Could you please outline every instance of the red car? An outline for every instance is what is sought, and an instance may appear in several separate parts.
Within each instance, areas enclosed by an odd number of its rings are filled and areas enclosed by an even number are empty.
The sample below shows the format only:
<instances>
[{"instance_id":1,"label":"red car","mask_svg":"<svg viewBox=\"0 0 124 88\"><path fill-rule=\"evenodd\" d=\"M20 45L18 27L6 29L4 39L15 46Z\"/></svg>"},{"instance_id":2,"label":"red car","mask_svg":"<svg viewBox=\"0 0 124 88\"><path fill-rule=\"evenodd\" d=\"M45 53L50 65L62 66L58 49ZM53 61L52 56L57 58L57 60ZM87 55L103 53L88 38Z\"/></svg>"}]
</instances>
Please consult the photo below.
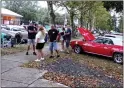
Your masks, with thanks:
<instances>
[{"instance_id":1,"label":"red car","mask_svg":"<svg viewBox=\"0 0 124 88\"><path fill-rule=\"evenodd\" d=\"M100 36L96 38L95 38L91 32L84 28L78 28L79 31L83 37L83 40L79 40L79 41L77 40L71 41L70 46L71 44L72 49L74 49L74 52L78 54L82 52L85 52L95 54L104 56L113 58L115 62L120 64L123 63L123 52L122 39L120 38L112 37Z\"/></svg>"}]
</instances>

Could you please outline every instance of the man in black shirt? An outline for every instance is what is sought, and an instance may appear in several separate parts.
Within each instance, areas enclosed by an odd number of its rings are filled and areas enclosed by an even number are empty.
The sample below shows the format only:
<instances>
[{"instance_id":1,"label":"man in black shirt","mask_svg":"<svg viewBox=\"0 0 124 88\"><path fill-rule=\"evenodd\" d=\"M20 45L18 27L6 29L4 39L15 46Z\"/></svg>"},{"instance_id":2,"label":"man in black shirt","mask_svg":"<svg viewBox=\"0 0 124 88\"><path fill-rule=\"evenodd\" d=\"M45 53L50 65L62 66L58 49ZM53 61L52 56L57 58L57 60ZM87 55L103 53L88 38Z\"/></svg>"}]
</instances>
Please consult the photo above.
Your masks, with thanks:
<instances>
[{"instance_id":1,"label":"man in black shirt","mask_svg":"<svg viewBox=\"0 0 124 88\"><path fill-rule=\"evenodd\" d=\"M50 44L49 48L51 52L51 54L50 58L51 58L55 57L53 55L53 47L57 54L57 57L60 57L57 47L57 41L59 32L56 30L54 26L51 26L51 28L48 32L48 35L50 40Z\"/></svg>"},{"instance_id":2,"label":"man in black shirt","mask_svg":"<svg viewBox=\"0 0 124 88\"><path fill-rule=\"evenodd\" d=\"M30 24L27 29L28 33L28 48L26 54L27 56L28 54L28 52L30 48L31 43L33 46L33 54L36 55L35 50L35 38L37 31L33 24L34 23L30 23Z\"/></svg>"}]
</instances>

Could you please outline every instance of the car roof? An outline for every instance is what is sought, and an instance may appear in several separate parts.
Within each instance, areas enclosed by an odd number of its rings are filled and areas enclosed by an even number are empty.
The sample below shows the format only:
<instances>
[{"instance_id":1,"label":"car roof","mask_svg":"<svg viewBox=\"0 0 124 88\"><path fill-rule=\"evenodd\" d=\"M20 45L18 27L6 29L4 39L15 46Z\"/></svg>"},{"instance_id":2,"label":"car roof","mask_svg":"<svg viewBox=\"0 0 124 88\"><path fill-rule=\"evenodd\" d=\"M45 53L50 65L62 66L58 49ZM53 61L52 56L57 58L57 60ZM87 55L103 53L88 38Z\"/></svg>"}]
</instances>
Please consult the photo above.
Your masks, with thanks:
<instances>
[{"instance_id":1,"label":"car roof","mask_svg":"<svg viewBox=\"0 0 124 88\"><path fill-rule=\"evenodd\" d=\"M100 38L108 38L114 40L119 40L117 39L122 40L121 38L115 37L117 38L113 37L109 37L103 36L97 36Z\"/></svg>"},{"instance_id":2,"label":"car roof","mask_svg":"<svg viewBox=\"0 0 124 88\"><path fill-rule=\"evenodd\" d=\"M122 42L123 42L122 38L116 38L110 37L100 36L97 38L107 38L112 40L114 44L114 45L118 45L122 46L123 45Z\"/></svg>"},{"instance_id":3,"label":"car roof","mask_svg":"<svg viewBox=\"0 0 124 88\"><path fill-rule=\"evenodd\" d=\"M108 37L118 38L122 38L123 36L122 35L118 35L110 34L106 34L103 36Z\"/></svg>"}]
</instances>

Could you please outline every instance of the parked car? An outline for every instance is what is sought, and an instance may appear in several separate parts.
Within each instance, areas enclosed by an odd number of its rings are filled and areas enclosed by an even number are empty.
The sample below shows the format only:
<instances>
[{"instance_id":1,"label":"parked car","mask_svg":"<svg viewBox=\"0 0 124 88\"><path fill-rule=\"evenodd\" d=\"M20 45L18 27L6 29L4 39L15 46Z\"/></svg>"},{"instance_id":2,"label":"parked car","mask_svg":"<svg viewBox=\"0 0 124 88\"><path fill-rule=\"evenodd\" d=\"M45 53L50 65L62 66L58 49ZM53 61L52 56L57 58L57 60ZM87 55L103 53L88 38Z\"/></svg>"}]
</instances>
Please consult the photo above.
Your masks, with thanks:
<instances>
[{"instance_id":1,"label":"parked car","mask_svg":"<svg viewBox=\"0 0 124 88\"><path fill-rule=\"evenodd\" d=\"M7 34L10 35L15 38L16 35L19 34L20 34L21 37L22 35L22 39L27 39L28 37L28 32L23 28L25 27L14 25L5 25L3 26L5 27L1 26L1 30L2 32Z\"/></svg>"},{"instance_id":2,"label":"parked car","mask_svg":"<svg viewBox=\"0 0 124 88\"><path fill-rule=\"evenodd\" d=\"M119 38L121 38L122 40L123 36L122 35L118 35L110 34L106 34L103 36L108 37Z\"/></svg>"},{"instance_id":3,"label":"parked car","mask_svg":"<svg viewBox=\"0 0 124 88\"><path fill-rule=\"evenodd\" d=\"M83 40L79 40L71 41L70 46L71 44L72 49L74 49L74 52L78 54L82 52L85 52L95 54L104 56L113 58L115 62L121 64L119 63L123 63L123 51L122 40L121 38L117 38L102 36L95 38L92 33L90 33L87 29L83 28L78 28L78 29L83 37Z\"/></svg>"},{"instance_id":4,"label":"parked car","mask_svg":"<svg viewBox=\"0 0 124 88\"><path fill-rule=\"evenodd\" d=\"M123 33L112 33L110 34L117 35L123 36Z\"/></svg>"}]
</instances>

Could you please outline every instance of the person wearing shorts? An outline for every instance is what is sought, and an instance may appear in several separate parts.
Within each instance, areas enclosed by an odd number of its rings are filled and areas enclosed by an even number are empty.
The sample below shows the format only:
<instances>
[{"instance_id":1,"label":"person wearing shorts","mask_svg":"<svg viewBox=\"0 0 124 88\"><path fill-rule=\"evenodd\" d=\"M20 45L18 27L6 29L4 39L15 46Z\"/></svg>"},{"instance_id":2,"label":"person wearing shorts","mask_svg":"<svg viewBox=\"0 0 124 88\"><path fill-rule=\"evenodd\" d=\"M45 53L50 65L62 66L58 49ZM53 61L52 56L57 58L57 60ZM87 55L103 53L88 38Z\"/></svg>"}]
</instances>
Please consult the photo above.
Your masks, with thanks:
<instances>
[{"instance_id":1,"label":"person wearing shorts","mask_svg":"<svg viewBox=\"0 0 124 88\"><path fill-rule=\"evenodd\" d=\"M55 50L57 54L57 57L61 57L60 56L58 51L57 42L59 35L59 33L55 28L54 26L51 26L51 28L48 32L49 40L50 38L50 43L49 47L51 54L50 58L51 58L55 57L53 55L53 50Z\"/></svg>"},{"instance_id":2,"label":"person wearing shorts","mask_svg":"<svg viewBox=\"0 0 124 88\"><path fill-rule=\"evenodd\" d=\"M26 55L30 54L28 53L30 49L30 45L34 46L33 47L33 55L36 55L35 48L35 38L37 31L36 27L34 27L33 23L30 23L30 24L27 29L28 33L28 46L27 50Z\"/></svg>"},{"instance_id":3,"label":"person wearing shorts","mask_svg":"<svg viewBox=\"0 0 124 88\"><path fill-rule=\"evenodd\" d=\"M37 59L35 61L45 60L44 59L44 55L42 50L43 50L45 44L45 40L44 39L46 35L46 33L43 27L41 26L39 29L38 34L37 32L35 40L36 44L37 55Z\"/></svg>"}]
</instances>

